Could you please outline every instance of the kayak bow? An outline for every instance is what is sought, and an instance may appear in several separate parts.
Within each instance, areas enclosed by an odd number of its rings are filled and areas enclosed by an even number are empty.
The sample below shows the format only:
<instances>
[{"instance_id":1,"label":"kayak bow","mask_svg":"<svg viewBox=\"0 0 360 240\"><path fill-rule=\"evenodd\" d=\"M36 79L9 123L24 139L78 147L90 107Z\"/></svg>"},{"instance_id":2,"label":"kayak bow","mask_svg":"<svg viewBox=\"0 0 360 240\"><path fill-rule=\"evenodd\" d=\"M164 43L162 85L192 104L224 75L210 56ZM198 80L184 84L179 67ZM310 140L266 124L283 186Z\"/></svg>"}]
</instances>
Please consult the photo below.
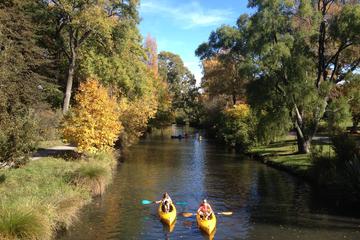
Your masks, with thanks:
<instances>
[{"instance_id":1,"label":"kayak bow","mask_svg":"<svg viewBox=\"0 0 360 240\"><path fill-rule=\"evenodd\" d=\"M159 206L158 211L161 221L169 225L170 227L173 224L176 219L176 214L177 216L175 205L173 204L171 204L170 208L170 212L167 213L163 211L162 204L162 202Z\"/></svg>"},{"instance_id":2,"label":"kayak bow","mask_svg":"<svg viewBox=\"0 0 360 240\"><path fill-rule=\"evenodd\" d=\"M216 226L216 217L214 213L212 213L209 220L202 219L199 214L196 214L196 217L199 228L209 235L215 230Z\"/></svg>"}]
</instances>

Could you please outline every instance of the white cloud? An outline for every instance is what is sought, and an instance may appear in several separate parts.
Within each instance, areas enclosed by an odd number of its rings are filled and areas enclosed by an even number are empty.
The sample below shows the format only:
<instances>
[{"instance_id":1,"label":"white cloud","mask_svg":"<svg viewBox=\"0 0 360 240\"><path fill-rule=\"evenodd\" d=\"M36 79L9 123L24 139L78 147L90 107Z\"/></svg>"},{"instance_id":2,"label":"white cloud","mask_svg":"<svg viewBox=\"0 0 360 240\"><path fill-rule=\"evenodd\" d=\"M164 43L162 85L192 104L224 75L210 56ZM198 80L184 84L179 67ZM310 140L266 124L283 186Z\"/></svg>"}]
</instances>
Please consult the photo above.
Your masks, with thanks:
<instances>
[{"instance_id":1,"label":"white cloud","mask_svg":"<svg viewBox=\"0 0 360 240\"><path fill-rule=\"evenodd\" d=\"M162 0L142 0L140 7L140 12L145 13L155 13L161 15L163 14L173 19L176 23L181 25L185 29L196 27L211 26L215 26L225 22L230 19L233 12L228 9L206 9L197 2L195 1L185 4L176 6L174 5L170 5L169 3Z\"/></svg>"}]
</instances>

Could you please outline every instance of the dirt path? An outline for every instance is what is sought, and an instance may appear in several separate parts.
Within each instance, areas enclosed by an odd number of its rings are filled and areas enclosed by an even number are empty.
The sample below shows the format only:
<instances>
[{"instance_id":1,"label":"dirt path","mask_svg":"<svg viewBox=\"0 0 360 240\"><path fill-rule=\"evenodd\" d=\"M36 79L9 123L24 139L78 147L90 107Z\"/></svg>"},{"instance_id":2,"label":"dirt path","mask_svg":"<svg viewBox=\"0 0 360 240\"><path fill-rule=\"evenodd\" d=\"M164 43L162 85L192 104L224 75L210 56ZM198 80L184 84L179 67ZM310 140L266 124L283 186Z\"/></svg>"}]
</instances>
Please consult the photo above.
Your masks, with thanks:
<instances>
[{"instance_id":1,"label":"dirt path","mask_svg":"<svg viewBox=\"0 0 360 240\"><path fill-rule=\"evenodd\" d=\"M55 146L44 148L39 148L37 152L36 152L32 155L31 160L38 160L45 157L58 157L74 154L76 147L68 145L57 145L59 146Z\"/></svg>"}]
</instances>

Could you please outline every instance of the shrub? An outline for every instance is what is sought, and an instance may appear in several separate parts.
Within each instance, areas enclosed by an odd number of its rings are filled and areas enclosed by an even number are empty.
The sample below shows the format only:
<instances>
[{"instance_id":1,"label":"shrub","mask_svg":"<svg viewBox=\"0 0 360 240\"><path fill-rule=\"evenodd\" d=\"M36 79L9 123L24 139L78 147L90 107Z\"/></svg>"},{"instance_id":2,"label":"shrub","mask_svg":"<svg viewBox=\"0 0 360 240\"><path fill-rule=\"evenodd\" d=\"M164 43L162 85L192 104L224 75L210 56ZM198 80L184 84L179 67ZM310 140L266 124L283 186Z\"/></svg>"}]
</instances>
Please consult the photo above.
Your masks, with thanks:
<instances>
[{"instance_id":1,"label":"shrub","mask_svg":"<svg viewBox=\"0 0 360 240\"><path fill-rule=\"evenodd\" d=\"M7 162L11 166L17 166L25 164L33 150L36 148L38 141L38 127L37 123L33 118L32 114L28 113L24 113L23 115L10 115L6 117L0 119L0 162Z\"/></svg>"},{"instance_id":2,"label":"shrub","mask_svg":"<svg viewBox=\"0 0 360 240\"><path fill-rule=\"evenodd\" d=\"M248 105L244 104L239 104L223 111L221 119L219 123L218 131L217 136L220 140L231 146L232 146L241 151L247 151L249 147L253 142L252 134L253 130L252 130L250 110Z\"/></svg>"},{"instance_id":3,"label":"shrub","mask_svg":"<svg viewBox=\"0 0 360 240\"><path fill-rule=\"evenodd\" d=\"M332 138L333 146L335 152L338 159L342 161L348 161L352 159L355 155L359 155L359 147L357 143L354 138L346 134L339 134L341 135L337 135Z\"/></svg>"},{"instance_id":4,"label":"shrub","mask_svg":"<svg viewBox=\"0 0 360 240\"><path fill-rule=\"evenodd\" d=\"M336 183L337 173L337 166L336 168L337 163L335 158L324 154L323 146L317 146L313 148L312 148L311 152L312 168L312 172L313 176L316 176L316 181L319 186L329 185L333 185Z\"/></svg>"},{"instance_id":5,"label":"shrub","mask_svg":"<svg viewBox=\"0 0 360 240\"><path fill-rule=\"evenodd\" d=\"M74 109L71 110L69 115L66 117L63 128L63 135L66 140L77 145L78 152L94 152L106 150L111 148L118 137L123 127L119 121L120 113L116 99L109 96L106 88L102 87L96 79L89 79L85 82L80 84L79 90L75 98L77 104Z\"/></svg>"},{"instance_id":6,"label":"shrub","mask_svg":"<svg viewBox=\"0 0 360 240\"><path fill-rule=\"evenodd\" d=\"M142 96L144 97L130 101L126 99L122 99L120 106L121 111L120 120L124 128L124 131L122 131L118 144L122 147L127 147L132 144L136 142L138 139L146 130L149 119L153 118L155 116L157 107L156 99L151 96Z\"/></svg>"},{"instance_id":7,"label":"shrub","mask_svg":"<svg viewBox=\"0 0 360 240\"><path fill-rule=\"evenodd\" d=\"M327 122L329 130L334 133L341 132L342 132L347 128L346 123L351 121L351 116L350 107L348 101L345 97L342 97L338 99L335 99L328 105L327 110L327 116L328 114Z\"/></svg>"},{"instance_id":8,"label":"shrub","mask_svg":"<svg viewBox=\"0 0 360 240\"><path fill-rule=\"evenodd\" d=\"M350 190L350 191L354 197L355 196L359 201L360 199L360 157L359 155L355 155L351 160L346 162L345 165L346 180L347 180Z\"/></svg>"},{"instance_id":9,"label":"shrub","mask_svg":"<svg viewBox=\"0 0 360 240\"><path fill-rule=\"evenodd\" d=\"M327 156L320 150L312 150L312 173L319 186L326 186L332 190L332 192L336 193L339 198L348 200L349 201L356 201L360 200L360 164L359 160L360 154L359 147L356 142L352 137L345 134L344 134L333 137L333 147L335 152L335 156Z\"/></svg>"},{"instance_id":10,"label":"shrub","mask_svg":"<svg viewBox=\"0 0 360 240\"><path fill-rule=\"evenodd\" d=\"M60 123L62 119L62 114L61 109L53 110L47 105L43 104L42 104L36 109L35 114L35 119L37 120L39 127L39 136L42 142L43 141L58 140L61 136L60 137L59 129Z\"/></svg>"}]
</instances>

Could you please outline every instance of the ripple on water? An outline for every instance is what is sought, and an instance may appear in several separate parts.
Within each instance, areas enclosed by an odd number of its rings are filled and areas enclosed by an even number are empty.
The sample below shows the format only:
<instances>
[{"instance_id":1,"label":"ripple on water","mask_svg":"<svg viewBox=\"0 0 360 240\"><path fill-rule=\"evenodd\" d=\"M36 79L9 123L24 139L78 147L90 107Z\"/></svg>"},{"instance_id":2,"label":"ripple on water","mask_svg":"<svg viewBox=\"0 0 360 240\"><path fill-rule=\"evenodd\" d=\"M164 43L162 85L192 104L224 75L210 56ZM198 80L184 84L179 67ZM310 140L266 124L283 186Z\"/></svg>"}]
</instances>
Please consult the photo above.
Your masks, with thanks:
<instances>
[{"instance_id":1,"label":"ripple on water","mask_svg":"<svg viewBox=\"0 0 360 240\"><path fill-rule=\"evenodd\" d=\"M158 218L156 205L140 205L142 199L154 200L159 199L163 191L169 191L174 201L185 201L189 204L182 206L177 206L178 212L195 212L201 199L208 198L215 211L234 211L232 216L218 216L218 224L215 239L244 239L248 240L271 239L285 240L290 239L322 240L353 239L360 239L360 229L359 216L349 217L331 214L332 209L316 209L311 189L308 185L288 175L255 162L244 159L233 152L207 142L206 140L200 142L195 139L178 140L155 138L144 140L137 145L132 147L124 163L120 165L112 183L108 188L106 194L84 208L79 220L65 235L57 238L64 240L127 239L206 239L197 228L195 217L186 218L179 216L172 232L165 228Z\"/></svg>"}]
</instances>

